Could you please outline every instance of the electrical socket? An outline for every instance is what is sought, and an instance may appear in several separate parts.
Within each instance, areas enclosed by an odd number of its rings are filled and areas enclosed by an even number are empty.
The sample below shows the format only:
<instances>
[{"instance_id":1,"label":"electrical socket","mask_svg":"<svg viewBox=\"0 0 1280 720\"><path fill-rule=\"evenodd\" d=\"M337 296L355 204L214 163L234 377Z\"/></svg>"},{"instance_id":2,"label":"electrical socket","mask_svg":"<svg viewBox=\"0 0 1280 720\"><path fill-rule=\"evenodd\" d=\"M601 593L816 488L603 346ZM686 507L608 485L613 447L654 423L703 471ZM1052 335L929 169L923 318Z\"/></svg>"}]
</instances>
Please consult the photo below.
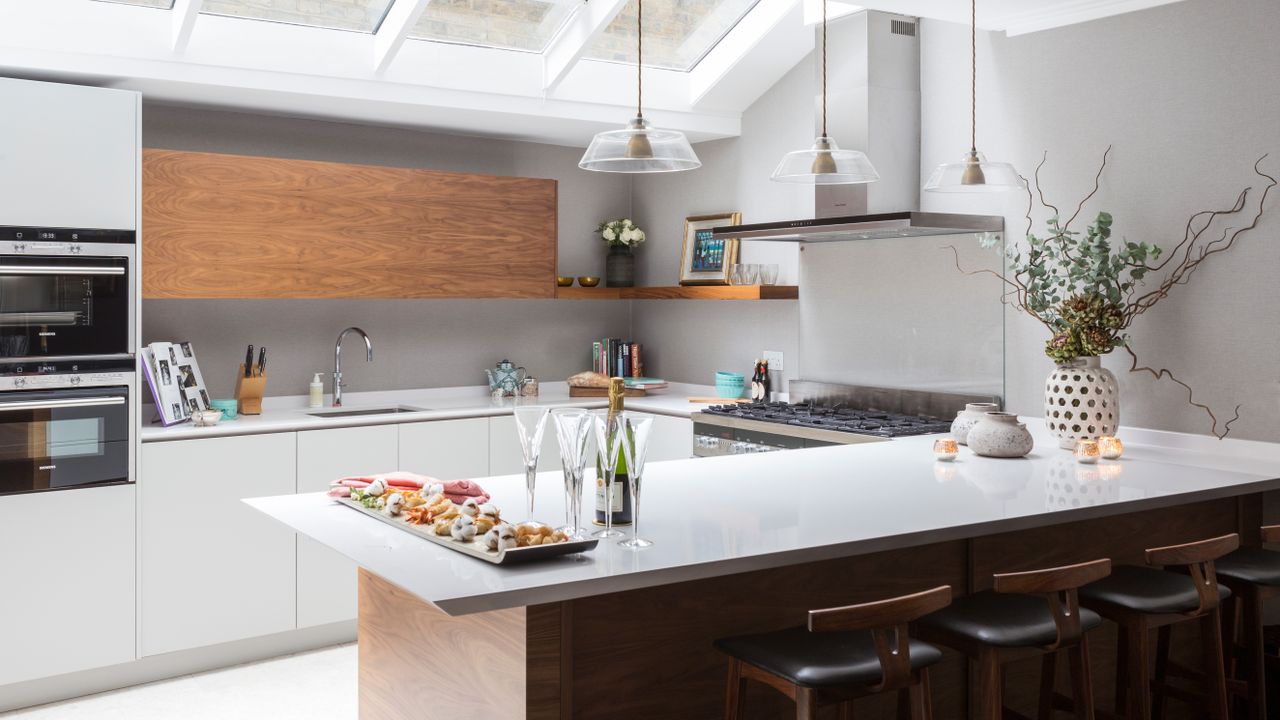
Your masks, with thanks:
<instances>
[{"instance_id":1,"label":"electrical socket","mask_svg":"<svg viewBox=\"0 0 1280 720\"><path fill-rule=\"evenodd\" d=\"M765 350L762 354L762 359L768 362L770 371L782 371L785 369L784 364L784 356L782 351L773 351Z\"/></svg>"}]
</instances>

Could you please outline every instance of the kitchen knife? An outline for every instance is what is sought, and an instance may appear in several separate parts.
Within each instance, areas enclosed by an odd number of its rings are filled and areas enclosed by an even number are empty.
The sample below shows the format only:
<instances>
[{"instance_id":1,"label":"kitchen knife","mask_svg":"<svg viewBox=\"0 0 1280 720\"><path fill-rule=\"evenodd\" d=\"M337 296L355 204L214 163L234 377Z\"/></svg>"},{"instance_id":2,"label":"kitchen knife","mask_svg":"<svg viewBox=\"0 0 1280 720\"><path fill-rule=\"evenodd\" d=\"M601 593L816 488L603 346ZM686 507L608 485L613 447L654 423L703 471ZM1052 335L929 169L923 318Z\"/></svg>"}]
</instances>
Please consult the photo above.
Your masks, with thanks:
<instances>
[{"instance_id":1,"label":"kitchen knife","mask_svg":"<svg viewBox=\"0 0 1280 720\"><path fill-rule=\"evenodd\" d=\"M258 377L265 374L265 365L267 348L263 345L259 351L257 370Z\"/></svg>"},{"instance_id":2,"label":"kitchen knife","mask_svg":"<svg viewBox=\"0 0 1280 720\"><path fill-rule=\"evenodd\" d=\"M248 378L252 377L253 355L254 347L251 343L247 348L244 366L244 377Z\"/></svg>"}]
</instances>

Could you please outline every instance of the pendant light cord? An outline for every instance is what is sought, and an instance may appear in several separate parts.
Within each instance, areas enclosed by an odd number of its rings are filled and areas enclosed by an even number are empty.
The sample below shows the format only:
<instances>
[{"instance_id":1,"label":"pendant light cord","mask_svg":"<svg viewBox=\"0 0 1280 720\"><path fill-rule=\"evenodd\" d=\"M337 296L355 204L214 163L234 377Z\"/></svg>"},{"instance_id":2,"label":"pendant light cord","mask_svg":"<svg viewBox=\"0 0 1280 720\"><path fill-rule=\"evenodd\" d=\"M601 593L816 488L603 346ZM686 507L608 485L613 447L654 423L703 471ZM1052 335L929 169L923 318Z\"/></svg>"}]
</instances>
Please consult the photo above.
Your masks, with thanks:
<instances>
[{"instance_id":1,"label":"pendant light cord","mask_svg":"<svg viewBox=\"0 0 1280 720\"><path fill-rule=\"evenodd\" d=\"M637 0L637 117L642 117L642 54L642 47L643 25L642 19L643 7L643 0Z\"/></svg>"},{"instance_id":2,"label":"pendant light cord","mask_svg":"<svg viewBox=\"0 0 1280 720\"><path fill-rule=\"evenodd\" d=\"M823 0L822 7L823 16L822 25L822 131L821 135L827 138L827 26L828 22L827 9L827 0Z\"/></svg>"},{"instance_id":3,"label":"pendant light cord","mask_svg":"<svg viewBox=\"0 0 1280 720\"><path fill-rule=\"evenodd\" d=\"M971 152L976 152L976 0L971 0Z\"/></svg>"}]
</instances>

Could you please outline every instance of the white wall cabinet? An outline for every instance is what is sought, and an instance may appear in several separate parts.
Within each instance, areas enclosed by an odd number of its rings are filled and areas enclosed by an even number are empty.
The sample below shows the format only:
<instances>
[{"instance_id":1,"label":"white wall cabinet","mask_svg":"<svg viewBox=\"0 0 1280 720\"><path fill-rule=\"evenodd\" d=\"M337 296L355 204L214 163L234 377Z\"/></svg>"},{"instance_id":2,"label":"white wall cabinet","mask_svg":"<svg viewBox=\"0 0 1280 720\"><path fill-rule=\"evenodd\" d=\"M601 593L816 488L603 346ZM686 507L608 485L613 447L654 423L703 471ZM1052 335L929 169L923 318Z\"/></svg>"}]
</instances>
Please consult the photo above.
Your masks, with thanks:
<instances>
[{"instance_id":1,"label":"white wall cabinet","mask_svg":"<svg viewBox=\"0 0 1280 720\"><path fill-rule=\"evenodd\" d=\"M140 100L137 92L63 84L0 78L0 152L0 217L5 225L135 230L138 197Z\"/></svg>"},{"instance_id":2,"label":"white wall cabinet","mask_svg":"<svg viewBox=\"0 0 1280 720\"><path fill-rule=\"evenodd\" d=\"M0 497L0 547L6 547L3 589L0 593L0 685L135 660L135 486L123 485Z\"/></svg>"},{"instance_id":3,"label":"white wall cabinet","mask_svg":"<svg viewBox=\"0 0 1280 720\"><path fill-rule=\"evenodd\" d=\"M490 447L489 418L473 418L412 423L399 425L399 469L432 476L444 480L481 478L490 475L489 451Z\"/></svg>"},{"instance_id":4,"label":"white wall cabinet","mask_svg":"<svg viewBox=\"0 0 1280 720\"><path fill-rule=\"evenodd\" d=\"M284 433L152 443L142 445L138 490L140 494L141 654L145 656L291 630L296 627L295 586L296 580L295 533L240 501L244 498L294 493L296 486L296 434Z\"/></svg>"},{"instance_id":5,"label":"white wall cabinet","mask_svg":"<svg viewBox=\"0 0 1280 720\"><path fill-rule=\"evenodd\" d=\"M394 424L298 432L297 437L297 493L324 492L333 480L346 475L390 472L398 467L398 428ZM297 538L297 626L306 627L354 619L357 615L357 566L342 555L299 534Z\"/></svg>"}]
</instances>

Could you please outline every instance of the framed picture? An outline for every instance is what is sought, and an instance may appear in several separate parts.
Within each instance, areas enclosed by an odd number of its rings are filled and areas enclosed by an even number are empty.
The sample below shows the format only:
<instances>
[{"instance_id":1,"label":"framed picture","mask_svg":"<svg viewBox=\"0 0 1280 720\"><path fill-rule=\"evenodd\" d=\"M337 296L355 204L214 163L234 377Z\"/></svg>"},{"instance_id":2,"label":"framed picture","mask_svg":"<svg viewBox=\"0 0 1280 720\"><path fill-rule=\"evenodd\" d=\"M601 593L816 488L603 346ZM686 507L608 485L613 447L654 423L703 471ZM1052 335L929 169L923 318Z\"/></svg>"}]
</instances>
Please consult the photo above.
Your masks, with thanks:
<instances>
[{"instance_id":1,"label":"framed picture","mask_svg":"<svg viewBox=\"0 0 1280 720\"><path fill-rule=\"evenodd\" d=\"M728 285L729 267L738 261L739 240L712 239L711 234L713 228L741 224L741 212L687 217L685 222L679 281L681 285Z\"/></svg>"}]
</instances>

